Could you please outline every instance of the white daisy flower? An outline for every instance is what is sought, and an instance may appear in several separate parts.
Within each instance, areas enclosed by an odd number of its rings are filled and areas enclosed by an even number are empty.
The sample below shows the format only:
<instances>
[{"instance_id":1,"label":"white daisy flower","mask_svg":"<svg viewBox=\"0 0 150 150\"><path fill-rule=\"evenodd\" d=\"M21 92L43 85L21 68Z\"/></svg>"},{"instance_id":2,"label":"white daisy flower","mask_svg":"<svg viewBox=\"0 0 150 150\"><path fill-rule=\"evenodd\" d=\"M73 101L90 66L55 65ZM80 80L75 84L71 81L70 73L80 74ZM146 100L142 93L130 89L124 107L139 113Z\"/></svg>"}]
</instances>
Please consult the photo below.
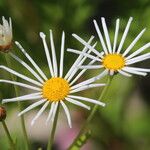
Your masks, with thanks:
<instances>
[{"instance_id":1,"label":"white daisy flower","mask_svg":"<svg viewBox=\"0 0 150 150\"><path fill-rule=\"evenodd\" d=\"M44 47L48 64L49 70L49 77L47 78L45 74L43 72L25 50L17 41L15 42L18 47L26 57L32 65L34 67L32 68L25 62L13 54L9 53L12 57L22 65L29 71L34 75L37 80L32 79L9 68L1 65L0 68L5 70L31 83L32 85L24 83L6 80L0 80L0 82L2 82L12 84L26 88L31 89L36 91L37 92L26 95L8 99L3 99L3 103L19 101L27 101L36 100L36 102L32 104L24 110L17 115L19 116L31 110L38 106L43 104L43 105L37 114L33 119L31 123L33 125L34 123L40 116L48 106L50 103L51 105L50 110L46 122L53 121L59 104L61 105L64 110L65 113L68 121L69 126L71 127L71 119L68 107L67 107L66 103L69 102L76 105L80 106L89 110L91 108L82 102L89 102L95 104L102 105L100 106L105 106L105 103L90 98L74 95L76 93L91 88L105 86L105 84L92 83L98 79L102 78L106 73L105 71L101 74L97 76L76 84L75 83L83 74L87 69L85 69L81 71L80 72L78 68L75 67L78 65L82 65L86 58L86 56L80 55L79 56L70 69L67 74L63 77L64 57L64 55L65 33L63 31L62 36L61 49L59 69L57 64L58 62L56 56L54 44L53 39L52 31L50 29L50 42L51 46L52 56L50 56L49 50L46 41L46 36L45 34L41 32L40 34ZM90 44L93 39L93 37L91 37L88 42ZM83 50L85 53L88 49L85 47ZM96 61L91 60L90 64L92 64Z\"/></svg>"},{"instance_id":2,"label":"white daisy flower","mask_svg":"<svg viewBox=\"0 0 150 150\"><path fill-rule=\"evenodd\" d=\"M3 24L0 24L0 51L4 52L8 52L11 46L12 42L12 25L11 18L9 18L9 23L4 17L3 15L2 20Z\"/></svg>"},{"instance_id":3,"label":"white daisy flower","mask_svg":"<svg viewBox=\"0 0 150 150\"><path fill-rule=\"evenodd\" d=\"M105 20L106 19L102 17L101 19L103 31L104 31L105 41L104 39L96 21L96 20L93 21L100 41L103 49L103 52L101 53L81 38L78 35L74 34L73 35L75 38L89 49L95 54L98 56L94 56L90 54L73 49L68 49L68 51L78 54L83 54L83 55L100 63L100 65L84 65L79 67L82 69L92 69L105 68L106 71L111 75L118 72L123 75L126 76L130 77L132 73L133 74L140 75L144 76L147 75L147 72L150 72L150 69L149 69L134 67L128 66L150 58L150 52L149 52L145 54L141 54L144 50L150 47L150 42L141 47L131 54L129 54L129 53L140 38L142 36L146 29L143 29L136 37L127 48L123 51L123 45L127 36L130 26L131 23L133 19L134 18L130 17L125 29L122 37L120 42L117 47L117 41L118 37L120 20L118 18L116 21L116 25L115 34L114 38L113 45L111 43L107 27Z\"/></svg>"}]
</instances>

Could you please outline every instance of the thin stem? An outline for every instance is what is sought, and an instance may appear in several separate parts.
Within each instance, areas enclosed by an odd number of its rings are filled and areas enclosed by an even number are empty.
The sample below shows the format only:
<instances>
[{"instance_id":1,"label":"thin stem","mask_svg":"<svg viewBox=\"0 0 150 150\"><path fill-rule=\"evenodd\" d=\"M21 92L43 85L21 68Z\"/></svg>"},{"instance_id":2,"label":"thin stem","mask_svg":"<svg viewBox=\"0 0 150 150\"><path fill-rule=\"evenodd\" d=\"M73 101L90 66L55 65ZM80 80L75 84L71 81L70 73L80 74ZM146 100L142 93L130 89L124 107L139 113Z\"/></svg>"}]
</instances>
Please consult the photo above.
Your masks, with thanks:
<instances>
[{"instance_id":1,"label":"thin stem","mask_svg":"<svg viewBox=\"0 0 150 150\"><path fill-rule=\"evenodd\" d=\"M25 125L24 116L25 115L21 115L20 117L22 130L24 137L24 139L26 143L26 149L29 150L30 150L30 146L28 137ZM5 58L6 60L7 66L11 68L11 63L9 59L7 54L5 54ZM14 85L15 93L16 97L19 96L18 89L16 85ZM23 111L22 110L21 107L22 109L20 101L18 101L18 107L19 111ZM16 80L13 74L11 74L11 77L12 81L16 81Z\"/></svg>"},{"instance_id":2,"label":"thin stem","mask_svg":"<svg viewBox=\"0 0 150 150\"><path fill-rule=\"evenodd\" d=\"M59 109L60 105L59 107L60 104L58 104L58 106L55 117L52 128L48 142L47 149L48 150L52 150L52 147L54 140L55 133L58 119Z\"/></svg>"},{"instance_id":3,"label":"thin stem","mask_svg":"<svg viewBox=\"0 0 150 150\"><path fill-rule=\"evenodd\" d=\"M77 145L77 142L80 138L87 128L88 124L90 123L99 107L99 105L95 105L93 108L86 121L80 130L79 133L73 142L68 149L68 150L72 150L75 145ZM108 78L106 84L106 85L103 90L99 98L99 100L102 100L107 92L108 89L113 78L113 76L108 76Z\"/></svg>"},{"instance_id":4,"label":"thin stem","mask_svg":"<svg viewBox=\"0 0 150 150\"><path fill-rule=\"evenodd\" d=\"M12 139L7 126L5 122L6 121L2 121L2 124L8 139L10 146L12 150L16 150L15 145L13 141L13 139Z\"/></svg>"}]
</instances>

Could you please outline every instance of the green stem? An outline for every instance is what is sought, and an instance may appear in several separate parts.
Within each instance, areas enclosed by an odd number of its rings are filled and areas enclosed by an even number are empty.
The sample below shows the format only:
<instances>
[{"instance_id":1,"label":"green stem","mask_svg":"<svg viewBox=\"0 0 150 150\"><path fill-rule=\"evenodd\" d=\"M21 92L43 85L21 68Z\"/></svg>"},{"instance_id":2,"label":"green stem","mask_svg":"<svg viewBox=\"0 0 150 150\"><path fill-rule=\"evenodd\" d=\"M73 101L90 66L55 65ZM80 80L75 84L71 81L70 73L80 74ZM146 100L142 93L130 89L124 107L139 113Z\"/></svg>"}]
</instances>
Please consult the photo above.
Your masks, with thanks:
<instances>
[{"instance_id":1,"label":"green stem","mask_svg":"<svg viewBox=\"0 0 150 150\"><path fill-rule=\"evenodd\" d=\"M25 125L24 116L25 115L21 115L20 117L22 130L24 137L24 139L26 143L26 149L29 150L30 150L30 146L28 137ZM11 68L11 63L7 55L9 54L5 54L5 58L6 60L7 66ZM16 85L14 85L15 93L16 97L19 96L18 89ZM22 109L20 101L18 101L18 107L19 111L23 111L22 110L21 107ZM14 77L12 73L11 76L12 81L16 81L15 77Z\"/></svg>"},{"instance_id":2,"label":"green stem","mask_svg":"<svg viewBox=\"0 0 150 150\"><path fill-rule=\"evenodd\" d=\"M74 146L76 146L79 139L81 142L80 138L87 128L88 124L90 123L99 107L99 105L95 105L93 108L86 121L80 130L79 133L73 142L68 149L69 150L73 150ZM106 85L103 90L99 98L99 100L102 100L107 92L108 89L112 80L113 76L108 76L108 78L106 84ZM83 143L84 145L84 140Z\"/></svg>"},{"instance_id":3,"label":"green stem","mask_svg":"<svg viewBox=\"0 0 150 150\"><path fill-rule=\"evenodd\" d=\"M5 121L2 121L2 124L8 139L10 146L12 150L16 150L15 145L13 141L13 139L12 139L6 124Z\"/></svg>"},{"instance_id":4,"label":"green stem","mask_svg":"<svg viewBox=\"0 0 150 150\"><path fill-rule=\"evenodd\" d=\"M59 107L60 107L58 103L58 106L55 117L52 128L48 142L47 149L48 150L52 150L52 147L54 140L55 133L57 124L59 111Z\"/></svg>"}]
</instances>

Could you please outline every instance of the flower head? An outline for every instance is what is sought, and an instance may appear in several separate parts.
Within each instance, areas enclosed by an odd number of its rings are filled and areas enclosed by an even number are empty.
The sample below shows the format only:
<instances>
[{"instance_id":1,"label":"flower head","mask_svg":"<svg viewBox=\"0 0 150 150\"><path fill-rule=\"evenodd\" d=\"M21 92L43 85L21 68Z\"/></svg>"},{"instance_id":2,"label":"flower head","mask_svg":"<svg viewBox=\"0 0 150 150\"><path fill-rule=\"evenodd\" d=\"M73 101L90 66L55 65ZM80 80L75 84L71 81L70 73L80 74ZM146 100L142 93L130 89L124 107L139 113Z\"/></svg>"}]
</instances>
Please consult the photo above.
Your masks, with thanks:
<instances>
[{"instance_id":1,"label":"flower head","mask_svg":"<svg viewBox=\"0 0 150 150\"><path fill-rule=\"evenodd\" d=\"M79 72L79 69L75 67L82 64L86 58L86 56L80 55L69 70L67 74L64 76L63 70L64 62L63 63L64 57L64 56L65 33L63 31L62 35L61 50L59 68L58 67L54 43L53 38L52 32L50 29L50 39L51 49L52 55L50 55L46 40L46 35L42 33L41 31L40 36L42 39L47 60L49 69L49 76L47 77L25 50L19 43L20 42L15 42L16 44L22 52L30 62L36 71L35 71L25 62L12 53L9 53L12 57L13 58L25 67L29 71L34 75L37 80L31 79L31 78L17 72L5 66L0 66L0 68L5 70L31 83L32 85L19 82L12 81L6 80L0 80L0 82L9 83L9 84L13 84L26 88L31 89L36 91L36 93L33 93L26 95L9 99L3 99L3 103L9 102L22 101L32 100L36 100L38 101L34 103L21 112L20 111L19 116L38 106L43 104L42 108L41 108L37 114L33 119L31 123L33 125L34 123L44 111L48 106L50 103L51 105L49 113L46 123L50 120L52 120L53 122L55 116L58 105L61 105L63 108L67 117L69 126L71 127L71 119L68 107L66 106L67 102L83 107L87 109L90 109L90 107L83 103L84 101L89 102L103 106L105 106L105 103L90 98L74 95L76 93L90 88L103 86L106 84L94 84L93 82L105 76L105 71L101 74L95 77L93 77L89 79L76 84L75 83L83 74L86 70L86 69L83 70ZM83 51L86 52L88 49L85 47ZM92 41L93 37L91 37L89 41L89 43ZM94 61L93 60L90 64L94 63Z\"/></svg>"},{"instance_id":2,"label":"flower head","mask_svg":"<svg viewBox=\"0 0 150 150\"><path fill-rule=\"evenodd\" d=\"M12 45L12 27L11 18L9 18L9 23L3 16L2 18L3 24L1 25L0 23L0 51L3 52L8 52L10 49Z\"/></svg>"},{"instance_id":3,"label":"flower head","mask_svg":"<svg viewBox=\"0 0 150 150\"><path fill-rule=\"evenodd\" d=\"M6 119L6 109L4 107L0 106L0 121L2 121Z\"/></svg>"},{"instance_id":4,"label":"flower head","mask_svg":"<svg viewBox=\"0 0 150 150\"><path fill-rule=\"evenodd\" d=\"M123 45L127 36L130 26L131 23L133 19L134 18L130 17L125 29L122 37L120 42L117 47L117 41L118 37L120 20L118 18L116 21L116 26L114 39L113 46L111 43L107 27L105 20L102 16L101 20L105 38L105 41L104 39L96 21L96 20L93 21L101 44L103 49L103 53L102 51L101 53L81 38L75 34L72 35L79 41L93 52L96 56L82 52L72 49L68 49L68 51L78 54L82 54L85 56L89 57L89 58L99 62L99 65L90 65L80 66L81 70L86 68L91 69L96 69L103 68L111 75L118 72L123 75L127 76L131 76L131 74L135 74L145 76L149 71L150 73L150 69L146 69L135 67L128 66L138 62L143 61L150 58L150 53L142 54L141 53L146 49L150 47L150 42L141 47L131 54L129 54L129 53L140 38L142 36L146 29L143 29L136 37L127 48L123 51Z\"/></svg>"}]
</instances>

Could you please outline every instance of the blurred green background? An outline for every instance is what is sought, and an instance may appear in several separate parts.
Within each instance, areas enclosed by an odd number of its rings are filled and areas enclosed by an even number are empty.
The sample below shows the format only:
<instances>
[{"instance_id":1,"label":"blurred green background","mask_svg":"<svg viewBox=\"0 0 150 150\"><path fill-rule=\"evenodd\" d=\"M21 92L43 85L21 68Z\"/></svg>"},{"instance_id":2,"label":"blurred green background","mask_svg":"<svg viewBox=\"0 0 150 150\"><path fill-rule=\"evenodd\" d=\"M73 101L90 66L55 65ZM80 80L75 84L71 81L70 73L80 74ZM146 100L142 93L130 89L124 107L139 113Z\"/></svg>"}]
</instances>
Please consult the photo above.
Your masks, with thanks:
<instances>
[{"instance_id":1,"label":"blurred green background","mask_svg":"<svg viewBox=\"0 0 150 150\"><path fill-rule=\"evenodd\" d=\"M39 32L42 31L47 34L47 42L49 39L49 29L53 30L55 44L57 51L57 55L59 56L61 37L62 31L64 30L66 34L66 42L65 47L73 48L82 50L83 46L72 37L71 34L75 33L87 40L88 40L92 34L96 36L95 40L98 40L92 20L96 18L101 28L100 17L104 16L106 19L112 41L114 34L116 18L120 18L121 22L119 36L121 37L125 26L130 16L134 16L134 20L132 24L124 46L125 49L127 46L143 28L147 27L147 30L143 37L139 40L133 51L145 43L149 42L150 28L150 0L128 0L124 1L116 0L51 0L31 0L33 1L25 0L0 0L0 16L11 17L13 24L13 31L14 39L20 42L27 51L34 59L44 71L44 72L48 74L48 68L42 43L39 37ZM150 150L150 102L150 76L143 77L135 76L128 78L116 75L109 90L107 95L104 99L107 103L107 108L100 108L91 124L93 135L88 147L82 149L91 150ZM60 118L58 124L58 130L54 146L54 150L62 150L60 135L64 135L65 140L69 142L69 135L73 132L77 132L80 126L88 116L89 112L72 105L72 115L74 122L73 129L68 129L68 126L64 123L65 129L64 131L59 125L62 125L62 122L66 122L66 118L62 116ZM45 119L36 122L38 124L33 127L30 126L30 121L38 110L31 111L25 115L29 134L32 145L32 150L36 149L41 146L45 150L49 128L48 126L45 130ZM17 116L17 103L11 103L6 105L8 113L6 121L15 140L16 139L19 150L24 150L23 144L24 144L19 120ZM0 84L0 99L12 97L14 96L14 91L13 86L6 84ZM0 123L0 150L7 150L9 147L8 142ZM77 56L70 53L65 53L65 73L67 71L76 58ZM12 61L12 68L31 77L33 76L25 69L22 69L22 66L13 60ZM100 89L95 89L80 93L93 98L98 98L100 93ZM84 80L97 74L98 72L93 70L83 75L80 80ZM0 69L0 78L5 79L10 79L10 74ZM27 61L20 51L14 45L13 52L27 62ZM149 68L150 61L145 61L137 65ZM3 54L1 52L0 57L0 64L6 64ZM20 96L31 92L20 88ZM23 102L23 108L29 105L29 103ZM101 50L100 43L97 48ZM101 82L105 82L104 78ZM145 51L148 52L149 48ZM46 111L44 114L47 115Z\"/></svg>"}]
</instances>

